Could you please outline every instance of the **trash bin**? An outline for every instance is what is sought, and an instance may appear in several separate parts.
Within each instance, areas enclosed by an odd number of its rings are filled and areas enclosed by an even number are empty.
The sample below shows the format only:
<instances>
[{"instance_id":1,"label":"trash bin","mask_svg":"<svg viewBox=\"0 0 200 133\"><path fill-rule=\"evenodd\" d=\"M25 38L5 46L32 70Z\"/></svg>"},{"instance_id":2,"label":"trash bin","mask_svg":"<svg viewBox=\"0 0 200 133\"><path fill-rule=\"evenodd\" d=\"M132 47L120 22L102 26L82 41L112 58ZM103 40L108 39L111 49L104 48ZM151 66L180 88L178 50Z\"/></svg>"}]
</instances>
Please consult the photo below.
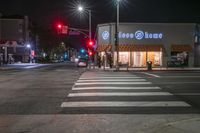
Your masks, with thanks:
<instances>
[{"instance_id":1,"label":"trash bin","mask_svg":"<svg viewBox=\"0 0 200 133\"><path fill-rule=\"evenodd\" d=\"M148 61L147 64L147 70L152 70L152 61Z\"/></svg>"}]
</instances>

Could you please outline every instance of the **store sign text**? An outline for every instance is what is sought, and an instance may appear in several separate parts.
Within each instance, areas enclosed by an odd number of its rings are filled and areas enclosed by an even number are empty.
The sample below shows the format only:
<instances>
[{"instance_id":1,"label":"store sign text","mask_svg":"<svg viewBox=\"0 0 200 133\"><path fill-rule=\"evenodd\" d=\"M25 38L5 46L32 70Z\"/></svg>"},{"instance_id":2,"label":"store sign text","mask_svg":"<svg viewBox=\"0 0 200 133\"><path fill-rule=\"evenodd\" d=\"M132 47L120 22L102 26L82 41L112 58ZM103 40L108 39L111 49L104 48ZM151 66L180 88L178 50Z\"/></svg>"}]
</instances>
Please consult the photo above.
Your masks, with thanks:
<instances>
[{"instance_id":1,"label":"store sign text","mask_svg":"<svg viewBox=\"0 0 200 133\"><path fill-rule=\"evenodd\" d=\"M119 32L118 37L122 39L135 39L139 40L146 39L162 39L163 37L163 33L152 33L145 31L145 32L141 30L139 30L133 33L129 33Z\"/></svg>"}]
</instances>

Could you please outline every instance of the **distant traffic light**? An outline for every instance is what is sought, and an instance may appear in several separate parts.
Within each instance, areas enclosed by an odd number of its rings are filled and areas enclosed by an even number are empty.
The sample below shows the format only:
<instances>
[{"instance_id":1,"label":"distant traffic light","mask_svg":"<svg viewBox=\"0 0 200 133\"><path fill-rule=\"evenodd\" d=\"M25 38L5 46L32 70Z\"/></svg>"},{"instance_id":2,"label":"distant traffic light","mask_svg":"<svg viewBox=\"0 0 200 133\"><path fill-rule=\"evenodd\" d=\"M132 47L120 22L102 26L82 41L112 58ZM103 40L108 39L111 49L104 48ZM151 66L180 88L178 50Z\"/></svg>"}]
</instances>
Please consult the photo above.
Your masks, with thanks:
<instances>
[{"instance_id":1,"label":"distant traffic light","mask_svg":"<svg viewBox=\"0 0 200 133\"><path fill-rule=\"evenodd\" d=\"M88 56L90 56L94 55L93 54L92 50L91 52L90 50L88 54L90 55Z\"/></svg>"},{"instance_id":2,"label":"distant traffic light","mask_svg":"<svg viewBox=\"0 0 200 133\"><path fill-rule=\"evenodd\" d=\"M85 49L82 48L80 51L81 53L85 53Z\"/></svg>"},{"instance_id":3,"label":"distant traffic light","mask_svg":"<svg viewBox=\"0 0 200 133\"><path fill-rule=\"evenodd\" d=\"M63 25L61 24L57 24L57 28L60 30L61 30Z\"/></svg>"},{"instance_id":4,"label":"distant traffic light","mask_svg":"<svg viewBox=\"0 0 200 133\"><path fill-rule=\"evenodd\" d=\"M87 43L88 47L93 47L94 46L94 42L92 41L88 41L88 45Z\"/></svg>"}]
</instances>

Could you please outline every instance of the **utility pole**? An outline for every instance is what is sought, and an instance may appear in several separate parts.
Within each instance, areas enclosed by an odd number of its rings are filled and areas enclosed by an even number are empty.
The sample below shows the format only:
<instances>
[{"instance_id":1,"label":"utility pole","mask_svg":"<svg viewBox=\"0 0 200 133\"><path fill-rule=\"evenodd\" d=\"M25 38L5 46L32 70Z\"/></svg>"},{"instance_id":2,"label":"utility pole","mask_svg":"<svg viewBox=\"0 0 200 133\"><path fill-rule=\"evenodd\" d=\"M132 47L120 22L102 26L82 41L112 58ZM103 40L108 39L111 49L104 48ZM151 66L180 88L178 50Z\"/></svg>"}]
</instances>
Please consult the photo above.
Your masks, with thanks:
<instances>
[{"instance_id":1,"label":"utility pole","mask_svg":"<svg viewBox=\"0 0 200 133\"><path fill-rule=\"evenodd\" d=\"M119 31L119 4L120 0L118 0L116 1L117 7L117 19L116 24L115 28L116 26L115 30L116 28L115 39L115 44L117 55L116 67L116 71L119 71L119 39L118 35Z\"/></svg>"}]
</instances>

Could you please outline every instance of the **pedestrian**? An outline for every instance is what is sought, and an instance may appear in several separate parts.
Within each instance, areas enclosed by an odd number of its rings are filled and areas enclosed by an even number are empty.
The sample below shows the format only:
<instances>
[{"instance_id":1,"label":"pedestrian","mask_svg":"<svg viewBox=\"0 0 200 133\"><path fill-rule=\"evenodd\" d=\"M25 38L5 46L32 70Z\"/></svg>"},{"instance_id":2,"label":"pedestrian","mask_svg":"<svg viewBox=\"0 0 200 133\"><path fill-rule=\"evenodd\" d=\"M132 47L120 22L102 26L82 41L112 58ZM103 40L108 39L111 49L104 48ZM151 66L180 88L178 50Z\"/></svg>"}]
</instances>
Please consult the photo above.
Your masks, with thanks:
<instances>
[{"instance_id":1,"label":"pedestrian","mask_svg":"<svg viewBox=\"0 0 200 133\"><path fill-rule=\"evenodd\" d=\"M97 58L98 63L98 67L101 68L101 56L99 54Z\"/></svg>"}]
</instances>

